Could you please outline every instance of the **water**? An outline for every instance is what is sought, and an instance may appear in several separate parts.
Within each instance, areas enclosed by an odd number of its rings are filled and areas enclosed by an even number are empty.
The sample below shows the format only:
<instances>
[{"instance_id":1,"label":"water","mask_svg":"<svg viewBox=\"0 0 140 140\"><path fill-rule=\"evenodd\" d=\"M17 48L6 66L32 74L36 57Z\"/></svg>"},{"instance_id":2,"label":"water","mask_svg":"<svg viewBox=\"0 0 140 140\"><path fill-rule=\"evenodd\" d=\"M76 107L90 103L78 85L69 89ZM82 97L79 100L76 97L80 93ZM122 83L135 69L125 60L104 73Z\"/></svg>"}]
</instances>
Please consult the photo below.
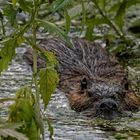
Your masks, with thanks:
<instances>
[{"instance_id":1,"label":"water","mask_svg":"<svg viewBox=\"0 0 140 140\"><path fill-rule=\"evenodd\" d=\"M133 117L129 118L123 118L116 120L110 121L106 121L101 119L95 118L89 118L81 114L71 110L69 106L68 102L65 96L61 91L57 90L52 96L51 100L46 111L45 112L46 115L49 119L54 129L54 137L53 135L54 140L116 140L120 139L127 140L139 140L140 138L140 112L133 114ZM16 57L12 62L7 71L3 72L2 76L0 78L0 98L5 97L13 97L15 94L16 90L22 86L29 85L31 82L31 77L32 73L31 69L26 63L23 59L22 56L26 49L22 48L18 48ZM7 111L6 107L12 102L8 102L7 104L2 104L3 108L0 111L0 113L1 117L5 117L7 115ZM47 123L48 122L44 121L45 129L45 140L49 140L49 134L48 130Z\"/></svg>"}]
</instances>

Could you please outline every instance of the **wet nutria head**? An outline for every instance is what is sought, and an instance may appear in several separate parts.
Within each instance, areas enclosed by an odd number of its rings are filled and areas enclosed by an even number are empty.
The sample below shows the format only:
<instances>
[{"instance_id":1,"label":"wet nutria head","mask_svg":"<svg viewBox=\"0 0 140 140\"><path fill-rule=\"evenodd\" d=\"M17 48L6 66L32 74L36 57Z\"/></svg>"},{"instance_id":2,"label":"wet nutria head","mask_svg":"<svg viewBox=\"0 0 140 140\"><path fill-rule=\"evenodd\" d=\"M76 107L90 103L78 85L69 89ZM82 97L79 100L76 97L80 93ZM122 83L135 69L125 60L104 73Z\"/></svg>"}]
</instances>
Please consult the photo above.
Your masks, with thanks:
<instances>
[{"instance_id":1,"label":"wet nutria head","mask_svg":"<svg viewBox=\"0 0 140 140\"><path fill-rule=\"evenodd\" d=\"M91 110L90 113L95 116L98 116L111 119L117 116L124 114L126 110L135 110L140 106L140 102L134 91L132 89L130 83L127 79L127 74L123 67L119 63L115 57L110 54L97 43L91 42L81 39L73 39L73 47L69 48L65 42L56 38L41 41L40 46L42 49L52 51L57 57L61 65L61 70L59 70L60 78L59 88L65 93L68 98L71 108L76 111L79 112L87 110ZM32 65L32 50L28 49L24 56L30 65ZM38 68L45 67L46 63L42 57L38 55Z\"/></svg>"},{"instance_id":2,"label":"wet nutria head","mask_svg":"<svg viewBox=\"0 0 140 140\"><path fill-rule=\"evenodd\" d=\"M138 97L137 97L132 89L128 88L128 83L122 83L121 85L117 83L112 82L104 79L97 79L85 78L85 77L81 79L82 80L76 83L78 84L73 85L67 96L69 100L71 108L76 111L79 112L86 110L90 110L90 113L87 114L91 116L91 115L101 117L107 119L112 119L116 117L125 116L127 116L126 110L131 111L138 109L139 105L140 105Z\"/></svg>"}]
</instances>

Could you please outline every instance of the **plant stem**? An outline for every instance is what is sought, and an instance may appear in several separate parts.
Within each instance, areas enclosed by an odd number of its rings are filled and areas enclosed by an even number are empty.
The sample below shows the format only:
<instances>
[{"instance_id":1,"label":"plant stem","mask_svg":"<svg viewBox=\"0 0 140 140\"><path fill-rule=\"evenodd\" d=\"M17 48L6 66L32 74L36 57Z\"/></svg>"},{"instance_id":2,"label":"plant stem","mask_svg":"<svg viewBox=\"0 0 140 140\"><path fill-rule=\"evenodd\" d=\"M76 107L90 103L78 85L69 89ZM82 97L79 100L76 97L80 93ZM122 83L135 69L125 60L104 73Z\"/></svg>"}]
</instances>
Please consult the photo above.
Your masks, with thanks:
<instances>
[{"instance_id":1,"label":"plant stem","mask_svg":"<svg viewBox=\"0 0 140 140\"><path fill-rule=\"evenodd\" d=\"M40 140L40 129L41 131L40 123L39 121L43 119L41 119L40 108L40 103L39 105L40 101L39 92L37 80L37 49L36 38L37 26L35 21L33 20L36 18L37 14L37 7L36 2L35 0L33 1L34 3L34 7L32 15L32 21L33 19L32 25L33 41L33 47L32 45L33 49L33 75L35 86L36 94L35 98L36 96L35 107L35 111L36 117L38 122L37 122L39 127L38 132L38 140Z\"/></svg>"}]
</instances>

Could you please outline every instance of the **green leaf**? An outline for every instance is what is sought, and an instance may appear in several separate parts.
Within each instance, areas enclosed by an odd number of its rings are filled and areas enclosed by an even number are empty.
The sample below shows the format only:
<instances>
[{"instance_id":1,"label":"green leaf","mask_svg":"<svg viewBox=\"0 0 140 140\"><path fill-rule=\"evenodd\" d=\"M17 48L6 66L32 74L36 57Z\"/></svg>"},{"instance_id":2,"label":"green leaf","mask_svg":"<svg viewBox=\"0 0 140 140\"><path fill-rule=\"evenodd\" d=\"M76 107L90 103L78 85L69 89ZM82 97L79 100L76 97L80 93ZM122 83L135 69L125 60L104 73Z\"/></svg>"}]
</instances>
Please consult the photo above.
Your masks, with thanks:
<instances>
[{"instance_id":1,"label":"green leaf","mask_svg":"<svg viewBox=\"0 0 140 140\"><path fill-rule=\"evenodd\" d=\"M45 109L48 104L50 100L51 96L51 95L55 90L58 83L58 76L57 72L54 68L50 67L51 68L47 67L49 68L44 68L40 70L40 92L42 96L45 106Z\"/></svg>"},{"instance_id":2,"label":"green leaf","mask_svg":"<svg viewBox=\"0 0 140 140\"><path fill-rule=\"evenodd\" d=\"M34 97L32 93L30 88L26 87L25 87L23 88L22 88L16 92L16 95L15 104L13 104L10 108L10 120L17 121L17 120L21 121L25 120L24 121L29 123L32 119L33 115L34 117L33 109L34 101Z\"/></svg>"},{"instance_id":3,"label":"green leaf","mask_svg":"<svg viewBox=\"0 0 140 140\"><path fill-rule=\"evenodd\" d=\"M65 9L74 1L72 0L55 0L53 3L53 10L56 11L63 9Z\"/></svg>"},{"instance_id":4,"label":"green leaf","mask_svg":"<svg viewBox=\"0 0 140 140\"><path fill-rule=\"evenodd\" d=\"M4 9L4 15L7 16L8 20L8 23L9 21L12 26L17 24L16 19L17 9L16 11L12 5L7 5Z\"/></svg>"},{"instance_id":5,"label":"green leaf","mask_svg":"<svg viewBox=\"0 0 140 140\"><path fill-rule=\"evenodd\" d=\"M65 22L66 26L66 32L68 33L70 29L71 21L70 17L67 10L66 8L64 13L66 24Z\"/></svg>"},{"instance_id":6,"label":"green leaf","mask_svg":"<svg viewBox=\"0 0 140 140\"><path fill-rule=\"evenodd\" d=\"M31 123L30 128L29 126L29 131L27 135L29 139L30 140L38 140L38 136L39 138L38 133L38 126L36 124L35 120L33 118L30 123Z\"/></svg>"},{"instance_id":7,"label":"green leaf","mask_svg":"<svg viewBox=\"0 0 140 140\"><path fill-rule=\"evenodd\" d=\"M65 32L59 28L53 23L48 21L44 21L39 19L36 19L36 20L38 24L38 26L44 27L44 29L50 33L50 34L58 36L64 39L64 41L67 41L65 42L70 43L69 39Z\"/></svg>"},{"instance_id":8,"label":"green leaf","mask_svg":"<svg viewBox=\"0 0 140 140\"><path fill-rule=\"evenodd\" d=\"M77 17L75 16L79 16L83 11L83 8L81 4L77 4L79 5L73 6L70 10L69 8L68 13L71 18L71 19ZM89 9L89 3L84 2L84 5L85 11Z\"/></svg>"},{"instance_id":9,"label":"green leaf","mask_svg":"<svg viewBox=\"0 0 140 140\"><path fill-rule=\"evenodd\" d=\"M15 55L15 49L17 46L17 40L15 39L8 39L10 40L5 40L7 41L3 42L4 46L0 51L0 75L2 71L8 68L9 63Z\"/></svg>"},{"instance_id":10,"label":"green leaf","mask_svg":"<svg viewBox=\"0 0 140 140\"><path fill-rule=\"evenodd\" d=\"M115 12L119 10L117 9L119 9L121 4L123 4L121 2L117 2L114 4L110 7L109 6L108 12ZM126 8L128 8L137 4L140 4L140 1L138 0L127 0L126 3Z\"/></svg>"},{"instance_id":11,"label":"green leaf","mask_svg":"<svg viewBox=\"0 0 140 140\"><path fill-rule=\"evenodd\" d=\"M12 0L13 7L14 6L16 6L17 0Z\"/></svg>"},{"instance_id":12,"label":"green leaf","mask_svg":"<svg viewBox=\"0 0 140 140\"><path fill-rule=\"evenodd\" d=\"M95 19L93 18L94 19L87 20L87 25L86 38L89 40L93 40L93 29L95 24L94 23Z\"/></svg>"},{"instance_id":13,"label":"green leaf","mask_svg":"<svg viewBox=\"0 0 140 140\"><path fill-rule=\"evenodd\" d=\"M118 26L121 31L122 31L124 23L124 18L125 14L126 6L127 1L125 0L123 0L123 1L120 6L115 17L115 22Z\"/></svg>"},{"instance_id":14,"label":"green leaf","mask_svg":"<svg viewBox=\"0 0 140 140\"><path fill-rule=\"evenodd\" d=\"M40 70L39 75L40 73L40 92L42 96L45 106L45 109L48 104L52 93L54 92L59 81L57 72L54 67L55 67L55 66L57 62L55 57L54 59L54 55L50 52L46 52L47 62L47 67Z\"/></svg>"},{"instance_id":15,"label":"green leaf","mask_svg":"<svg viewBox=\"0 0 140 140\"><path fill-rule=\"evenodd\" d=\"M45 54L47 61L48 65L50 66L54 66L59 64L53 52L46 51Z\"/></svg>"},{"instance_id":16,"label":"green leaf","mask_svg":"<svg viewBox=\"0 0 140 140\"><path fill-rule=\"evenodd\" d=\"M33 2L28 0L18 0L19 5L20 3L20 8L24 11L31 13L33 6Z\"/></svg>"},{"instance_id":17,"label":"green leaf","mask_svg":"<svg viewBox=\"0 0 140 140\"><path fill-rule=\"evenodd\" d=\"M93 29L95 25L105 24L109 24L107 19L106 19L102 17L94 17L94 18L87 20L86 25L87 25L86 38L89 40L93 40L94 39L93 36Z\"/></svg>"},{"instance_id":18,"label":"green leaf","mask_svg":"<svg viewBox=\"0 0 140 140\"><path fill-rule=\"evenodd\" d=\"M17 44L20 45L25 41L25 37L21 36L20 35L17 39Z\"/></svg>"},{"instance_id":19,"label":"green leaf","mask_svg":"<svg viewBox=\"0 0 140 140\"><path fill-rule=\"evenodd\" d=\"M105 8L106 0L97 0L98 4L98 6L99 6L101 10L105 11Z\"/></svg>"},{"instance_id":20,"label":"green leaf","mask_svg":"<svg viewBox=\"0 0 140 140\"><path fill-rule=\"evenodd\" d=\"M137 4L140 4L140 1L138 0L127 0L127 4L126 7L128 8Z\"/></svg>"}]
</instances>

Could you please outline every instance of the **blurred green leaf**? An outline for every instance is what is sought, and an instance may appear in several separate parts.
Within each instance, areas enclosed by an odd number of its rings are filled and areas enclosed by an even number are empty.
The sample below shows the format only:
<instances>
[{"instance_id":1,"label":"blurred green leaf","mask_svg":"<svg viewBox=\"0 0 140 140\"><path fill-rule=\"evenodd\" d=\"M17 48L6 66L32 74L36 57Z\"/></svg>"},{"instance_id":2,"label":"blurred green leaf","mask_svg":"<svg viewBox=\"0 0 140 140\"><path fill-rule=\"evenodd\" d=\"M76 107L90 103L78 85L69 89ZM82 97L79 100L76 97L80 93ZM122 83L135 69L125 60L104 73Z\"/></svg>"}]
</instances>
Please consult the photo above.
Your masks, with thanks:
<instances>
[{"instance_id":1,"label":"blurred green leaf","mask_svg":"<svg viewBox=\"0 0 140 140\"><path fill-rule=\"evenodd\" d=\"M128 8L137 4L140 4L140 1L138 0L127 0L127 4L126 7Z\"/></svg>"},{"instance_id":2,"label":"blurred green leaf","mask_svg":"<svg viewBox=\"0 0 140 140\"><path fill-rule=\"evenodd\" d=\"M108 10L108 12L115 12L119 10L120 6L122 3L119 1L116 2L116 3L111 6ZM127 0L126 3L126 8L128 8L137 4L140 4L140 1L138 0Z\"/></svg>"},{"instance_id":3,"label":"blurred green leaf","mask_svg":"<svg viewBox=\"0 0 140 140\"><path fill-rule=\"evenodd\" d=\"M53 10L56 11L60 10L65 9L72 4L73 0L55 0L53 3Z\"/></svg>"},{"instance_id":4,"label":"blurred green leaf","mask_svg":"<svg viewBox=\"0 0 140 140\"><path fill-rule=\"evenodd\" d=\"M27 87L22 87L24 88L19 89L16 93L15 103L10 106L10 109L9 122L21 122L23 123L23 127L22 127L17 130L21 131L27 135L30 140L35 139L33 140L38 140L38 129L40 128L37 122L37 118L36 117L34 108L35 100L34 94L32 93L31 88Z\"/></svg>"},{"instance_id":5,"label":"blurred green leaf","mask_svg":"<svg viewBox=\"0 0 140 140\"><path fill-rule=\"evenodd\" d=\"M7 5L4 9L4 15L7 16L9 23L13 26L17 24L16 17L17 12L16 8L15 10L13 6L9 4L10 5Z\"/></svg>"},{"instance_id":6,"label":"blurred green leaf","mask_svg":"<svg viewBox=\"0 0 140 140\"><path fill-rule=\"evenodd\" d=\"M73 18L80 15L83 11L82 5L80 4L78 4L72 7L72 8L68 10L68 13L71 18ZM85 10L89 9L89 3L84 2L84 6Z\"/></svg>"},{"instance_id":7,"label":"blurred green leaf","mask_svg":"<svg viewBox=\"0 0 140 140\"><path fill-rule=\"evenodd\" d=\"M115 18L115 22L118 26L121 31L123 30L124 20L125 15L126 5L127 1L125 0L123 0L123 1L120 6L116 14Z\"/></svg>"},{"instance_id":8,"label":"blurred green leaf","mask_svg":"<svg viewBox=\"0 0 140 140\"><path fill-rule=\"evenodd\" d=\"M16 6L17 0L12 0L13 7L14 6Z\"/></svg>"},{"instance_id":9,"label":"blurred green leaf","mask_svg":"<svg viewBox=\"0 0 140 140\"><path fill-rule=\"evenodd\" d=\"M18 0L19 5L20 3L20 8L24 11L31 13L33 6L33 1L27 0Z\"/></svg>"},{"instance_id":10,"label":"blurred green leaf","mask_svg":"<svg viewBox=\"0 0 140 140\"><path fill-rule=\"evenodd\" d=\"M36 19L36 20L38 24L38 26L44 27L44 29L52 35L55 35L61 37L63 40L64 38L64 42L65 40L68 44L69 40L69 39L65 32L58 27L53 23L48 21L44 21L39 19Z\"/></svg>"},{"instance_id":11,"label":"blurred green leaf","mask_svg":"<svg viewBox=\"0 0 140 140\"><path fill-rule=\"evenodd\" d=\"M94 39L93 34L93 30L94 26L102 24L109 24L107 19L106 19L103 17L96 17L92 18L86 21L87 26L86 37L88 40L93 40Z\"/></svg>"},{"instance_id":12,"label":"blurred green leaf","mask_svg":"<svg viewBox=\"0 0 140 140\"><path fill-rule=\"evenodd\" d=\"M105 10L105 8L106 0L97 0L97 2L101 10L102 9L104 12Z\"/></svg>"}]
</instances>

